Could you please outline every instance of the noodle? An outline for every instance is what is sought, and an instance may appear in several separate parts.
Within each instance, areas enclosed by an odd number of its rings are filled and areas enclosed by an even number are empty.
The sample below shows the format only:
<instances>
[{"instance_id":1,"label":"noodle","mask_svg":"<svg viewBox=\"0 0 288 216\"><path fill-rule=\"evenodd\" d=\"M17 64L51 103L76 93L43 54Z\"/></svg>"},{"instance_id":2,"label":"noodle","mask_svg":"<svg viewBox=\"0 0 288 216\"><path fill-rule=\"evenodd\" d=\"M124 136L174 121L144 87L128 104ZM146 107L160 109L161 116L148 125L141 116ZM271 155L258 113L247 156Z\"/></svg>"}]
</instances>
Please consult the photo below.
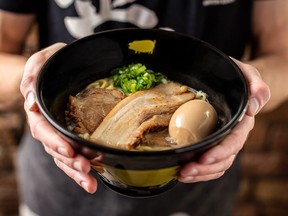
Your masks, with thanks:
<instances>
[{"instance_id":1,"label":"noodle","mask_svg":"<svg viewBox=\"0 0 288 216\"><path fill-rule=\"evenodd\" d=\"M100 79L90 84L86 87L86 89L97 88L113 89L116 89L113 84L113 80L108 78L103 78L105 79Z\"/></svg>"}]
</instances>

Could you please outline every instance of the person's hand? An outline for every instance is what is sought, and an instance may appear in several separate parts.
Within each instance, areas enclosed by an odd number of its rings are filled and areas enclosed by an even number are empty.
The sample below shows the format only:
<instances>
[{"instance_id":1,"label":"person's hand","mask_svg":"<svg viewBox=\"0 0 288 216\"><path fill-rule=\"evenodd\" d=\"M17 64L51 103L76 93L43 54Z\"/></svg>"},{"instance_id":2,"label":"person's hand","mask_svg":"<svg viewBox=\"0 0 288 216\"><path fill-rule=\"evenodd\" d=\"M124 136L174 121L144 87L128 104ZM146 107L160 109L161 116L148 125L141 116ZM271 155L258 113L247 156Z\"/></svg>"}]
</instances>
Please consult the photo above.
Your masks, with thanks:
<instances>
[{"instance_id":1,"label":"person's hand","mask_svg":"<svg viewBox=\"0 0 288 216\"><path fill-rule=\"evenodd\" d=\"M209 150L203 154L197 162L192 162L188 163L181 168L179 173L178 180L184 183L192 183L211 180L216 179L220 177L229 169L238 153L242 149L250 131L254 128L255 115L263 108L270 98L270 91L267 85L263 81L258 71L254 67L233 59L243 72L247 80L250 90L250 97L247 110L245 115L242 120L231 132L226 138L217 145Z\"/></svg>"},{"instance_id":2,"label":"person's hand","mask_svg":"<svg viewBox=\"0 0 288 216\"><path fill-rule=\"evenodd\" d=\"M66 44L61 43L57 43L35 54L29 58L26 64L20 88L25 100L24 106L32 135L36 139L43 143L46 152L52 156L57 166L89 193L94 193L97 188L97 184L96 179L89 174L91 168L90 161L80 154L75 153L68 140L59 134L46 120L39 111L35 99L35 84L37 76L41 68L50 56Z\"/></svg>"},{"instance_id":3,"label":"person's hand","mask_svg":"<svg viewBox=\"0 0 288 216\"><path fill-rule=\"evenodd\" d=\"M24 106L32 135L36 139L42 142L46 151L54 158L55 164L89 193L94 193L97 188L97 184L96 179L92 177L89 173L91 169L90 161L80 154L75 153L68 140L54 129L39 112L35 99L35 82L40 69L50 56L66 44L58 43L39 52L30 57L26 64L20 88L25 100ZM206 181L218 178L223 175L233 162L237 154L242 148L248 136L254 125L254 117L262 108L266 104L270 97L270 93L269 89L260 76L258 72L254 67L247 65L235 60L238 65L242 70L248 81L250 89L250 97L248 109L243 119L222 142L202 155L199 161L189 163L181 168L178 180L182 182L190 183L202 181Z\"/></svg>"}]
</instances>

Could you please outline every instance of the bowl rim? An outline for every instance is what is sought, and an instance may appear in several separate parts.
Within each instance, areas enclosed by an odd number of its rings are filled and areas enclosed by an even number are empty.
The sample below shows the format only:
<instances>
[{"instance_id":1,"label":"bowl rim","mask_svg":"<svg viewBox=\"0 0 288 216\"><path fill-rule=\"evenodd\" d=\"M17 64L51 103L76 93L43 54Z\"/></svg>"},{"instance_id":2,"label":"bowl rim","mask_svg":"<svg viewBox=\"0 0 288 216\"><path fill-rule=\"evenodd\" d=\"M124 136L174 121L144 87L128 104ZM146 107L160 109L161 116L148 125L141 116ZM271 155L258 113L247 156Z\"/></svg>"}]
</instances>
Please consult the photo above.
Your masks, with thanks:
<instances>
[{"instance_id":1,"label":"bowl rim","mask_svg":"<svg viewBox=\"0 0 288 216\"><path fill-rule=\"evenodd\" d=\"M107 154L126 156L164 156L173 154L176 155L196 151L205 147L209 148L215 145L225 137L244 117L248 107L249 91L248 83L243 73L239 67L230 57L220 50L212 45L196 37L188 35L183 33L161 29L151 29L129 28L117 28L119 29L114 29L97 32L74 41L61 48L49 57L47 61L42 66L36 80L36 102L41 113L44 117L54 128L73 141L78 143L78 145ZM71 132L66 128L60 125L55 118L46 107L42 96L40 87L45 70L56 55L58 55L76 45L84 41L91 40L100 36L104 36L110 33L125 32L125 31L130 32L136 31L163 32L170 34L178 35L180 37L185 37L190 40L193 40L207 47L222 57L231 64L238 74L240 79L242 80L244 94L242 102L234 116L221 128L206 137L197 143L181 147L164 150L154 151L134 151L115 148L92 142L81 137Z\"/></svg>"}]
</instances>

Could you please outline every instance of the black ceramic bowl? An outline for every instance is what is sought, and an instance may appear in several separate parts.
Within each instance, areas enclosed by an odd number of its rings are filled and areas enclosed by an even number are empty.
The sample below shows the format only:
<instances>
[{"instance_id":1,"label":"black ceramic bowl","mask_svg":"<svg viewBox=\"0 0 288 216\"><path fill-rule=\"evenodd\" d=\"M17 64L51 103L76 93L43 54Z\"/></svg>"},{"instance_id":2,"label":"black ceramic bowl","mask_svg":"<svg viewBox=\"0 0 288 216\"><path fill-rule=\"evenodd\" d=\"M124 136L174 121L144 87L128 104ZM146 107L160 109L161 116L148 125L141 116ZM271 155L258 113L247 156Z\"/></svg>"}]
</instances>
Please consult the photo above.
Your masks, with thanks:
<instances>
[{"instance_id":1,"label":"black ceramic bowl","mask_svg":"<svg viewBox=\"0 0 288 216\"><path fill-rule=\"evenodd\" d=\"M161 30L125 29L120 29L95 34L76 41L66 46L53 55L42 68L37 81L37 102L41 112L53 127L71 140L76 150L90 159L92 167L96 170L103 181L108 187L117 192L128 196L141 197L157 195L173 187L177 182L177 174L179 167L189 161L196 160L203 152L219 143L241 119L246 111L248 96L248 88L244 77L240 70L231 59L212 46L198 39L174 32ZM74 95L83 89L88 84L100 78L108 77L112 68L139 62L151 69L163 73L170 79L179 82L208 93L210 102L215 106L219 116L219 123L216 131L200 142L183 148L160 151L127 151L108 147L85 140L67 130L64 113L69 95Z\"/></svg>"}]
</instances>

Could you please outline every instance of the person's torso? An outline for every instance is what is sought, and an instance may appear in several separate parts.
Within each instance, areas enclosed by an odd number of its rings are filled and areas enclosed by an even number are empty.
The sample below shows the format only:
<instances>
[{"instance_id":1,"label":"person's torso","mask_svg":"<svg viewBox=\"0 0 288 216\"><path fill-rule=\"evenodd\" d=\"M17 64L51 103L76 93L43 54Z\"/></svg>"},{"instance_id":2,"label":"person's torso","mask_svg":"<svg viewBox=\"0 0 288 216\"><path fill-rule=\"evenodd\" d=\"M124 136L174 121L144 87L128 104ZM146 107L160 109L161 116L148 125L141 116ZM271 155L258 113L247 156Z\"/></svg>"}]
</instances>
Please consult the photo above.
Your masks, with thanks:
<instances>
[{"instance_id":1,"label":"person's torso","mask_svg":"<svg viewBox=\"0 0 288 216\"><path fill-rule=\"evenodd\" d=\"M240 58L243 52L246 43L250 35L250 24L252 0L182 0L180 1L172 0L71 0L46 0L41 3L39 14L41 46L44 47L59 41L68 43L74 40L99 31L115 28L131 27L144 28L162 28L176 31L197 37L210 43L229 55Z\"/></svg>"},{"instance_id":2,"label":"person's torso","mask_svg":"<svg viewBox=\"0 0 288 216\"><path fill-rule=\"evenodd\" d=\"M124 27L153 28L165 28L194 36L210 43L226 53L236 58L240 58L243 53L245 45L250 36L251 11L253 0L157 0L40 0L4 0L0 2L0 8L15 12L26 13L38 13L38 17L40 33L40 44L41 48L45 47L59 41L68 43L78 38L103 30Z\"/></svg>"},{"instance_id":3,"label":"person's torso","mask_svg":"<svg viewBox=\"0 0 288 216\"><path fill-rule=\"evenodd\" d=\"M41 48L60 41L69 43L74 40L96 32L113 28L127 27L148 28L163 28L191 35L209 42L221 50L234 57L240 58L242 54L250 33L250 16L252 0L136 0L23 0L0 0L0 6L16 12L37 12L38 16ZM156 215L179 215L204 215L206 211L212 210L215 215L224 215L216 211L230 208L238 183L238 169L232 168L221 180L200 184L179 184L176 189L163 196L147 200L138 200L117 196L99 183L99 189L95 195L90 195L86 193L79 187L60 170L56 167L53 160L44 150L42 145L36 142L30 137L22 141L22 147L19 152L18 166L23 200L31 209L40 215L78 215L88 215L92 212L98 215L151 215L151 211ZM221 192L221 203L218 203L218 196Z\"/></svg>"}]
</instances>

